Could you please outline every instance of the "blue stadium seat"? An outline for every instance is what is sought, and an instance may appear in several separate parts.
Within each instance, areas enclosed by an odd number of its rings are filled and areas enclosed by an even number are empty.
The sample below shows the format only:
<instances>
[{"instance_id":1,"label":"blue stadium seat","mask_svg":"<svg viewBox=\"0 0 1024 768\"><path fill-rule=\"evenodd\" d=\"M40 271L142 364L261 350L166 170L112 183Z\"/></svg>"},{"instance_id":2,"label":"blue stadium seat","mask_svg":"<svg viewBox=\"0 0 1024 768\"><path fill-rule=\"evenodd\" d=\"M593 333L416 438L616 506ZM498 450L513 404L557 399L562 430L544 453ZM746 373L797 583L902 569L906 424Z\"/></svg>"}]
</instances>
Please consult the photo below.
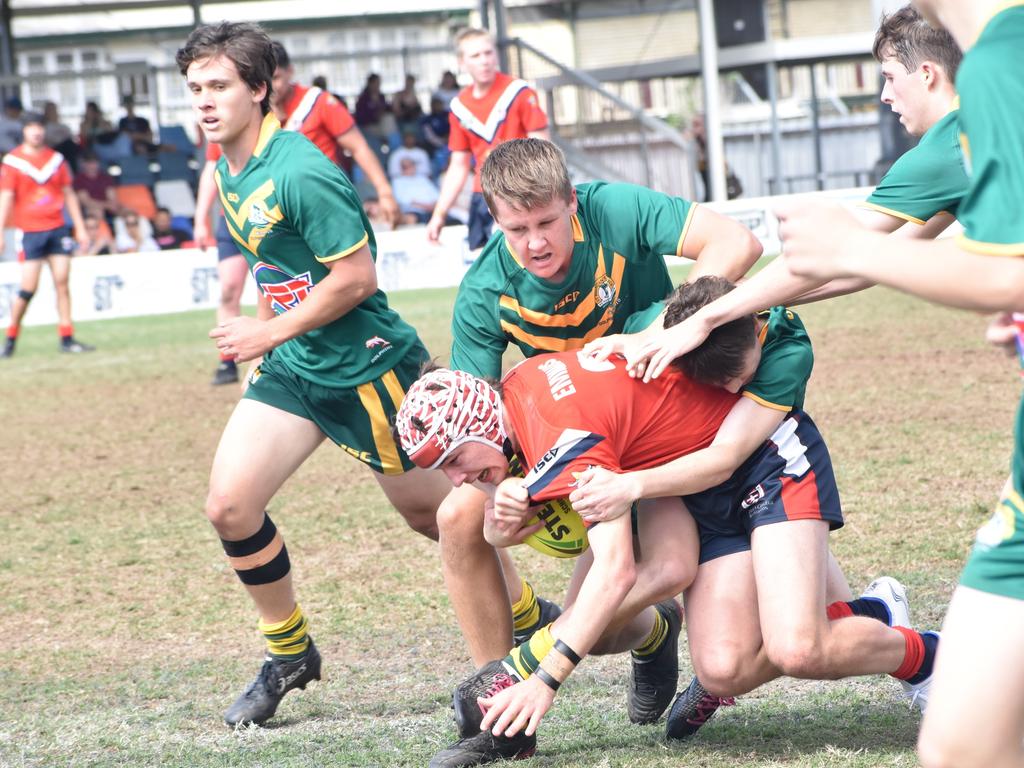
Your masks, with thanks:
<instances>
[{"instance_id":1,"label":"blue stadium seat","mask_svg":"<svg viewBox=\"0 0 1024 768\"><path fill-rule=\"evenodd\" d=\"M173 147L183 154L190 157L194 155L196 147L189 138L184 128L180 125L168 125L159 127L159 141L161 145L168 145Z\"/></svg>"},{"instance_id":2,"label":"blue stadium seat","mask_svg":"<svg viewBox=\"0 0 1024 768\"><path fill-rule=\"evenodd\" d=\"M159 179L164 180L183 180L194 186L196 182L196 172L191 154L178 151L162 151L156 156L156 161L159 165Z\"/></svg>"},{"instance_id":3,"label":"blue stadium seat","mask_svg":"<svg viewBox=\"0 0 1024 768\"><path fill-rule=\"evenodd\" d=\"M150 167L151 162L149 158L141 156L130 155L116 160L109 172L116 177L120 185L141 184L151 187L155 180L153 172ZM114 166L119 169L120 173L114 175Z\"/></svg>"},{"instance_id":4,"label":"blue stadium seat","mask_svg":"<svg viewBox=\"0 0 1024 768\"><path fill-rule=\"evenodd\" d=\"M118 133L113 141L108 143L94 142L92 148L105 167L114 164L122 159L132 155L132 147L130 137L126 134L122 133Z\"/></svg>"}]
</instances>

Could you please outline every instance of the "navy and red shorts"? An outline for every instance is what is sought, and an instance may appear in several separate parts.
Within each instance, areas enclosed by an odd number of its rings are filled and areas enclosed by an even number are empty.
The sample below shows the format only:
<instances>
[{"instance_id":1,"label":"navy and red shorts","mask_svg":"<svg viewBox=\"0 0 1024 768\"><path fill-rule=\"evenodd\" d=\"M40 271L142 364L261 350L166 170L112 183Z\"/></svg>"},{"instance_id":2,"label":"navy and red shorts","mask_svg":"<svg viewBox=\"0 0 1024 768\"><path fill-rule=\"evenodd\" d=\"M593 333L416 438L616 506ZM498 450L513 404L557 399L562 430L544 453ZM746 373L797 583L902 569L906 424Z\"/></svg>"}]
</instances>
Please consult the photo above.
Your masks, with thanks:
<instances>
[{"instance_id":1,"label":"navy and red shorts","mask_svg":"<svg viewBox=\"0 0 1024 768\"><path fill-rule=\"evenodd\" d=\"M68 226L62 226L54 229L34 232L21 232L20 247L20 259L25 260L35 260L57 255L69 255L73 252L75 244Z\"/></svg>"},{"instance_id":2,"label":"navy and red shorts","mask_svg":"<svg viewBox=\"0 0 1024 768\"><path fill-rule=\"evenodd\" d=\"M796 520L811 519L828 521L831 531L840 528L844 523L838 491L828 450L820 433L811 418L801 410L793 409L768 441L741 465L727 481L703 492L683 497L683 501L697 523L701 541L700 563L723 556L749 550L751 531L759 526Z\"/></svg>"}]
</instances>

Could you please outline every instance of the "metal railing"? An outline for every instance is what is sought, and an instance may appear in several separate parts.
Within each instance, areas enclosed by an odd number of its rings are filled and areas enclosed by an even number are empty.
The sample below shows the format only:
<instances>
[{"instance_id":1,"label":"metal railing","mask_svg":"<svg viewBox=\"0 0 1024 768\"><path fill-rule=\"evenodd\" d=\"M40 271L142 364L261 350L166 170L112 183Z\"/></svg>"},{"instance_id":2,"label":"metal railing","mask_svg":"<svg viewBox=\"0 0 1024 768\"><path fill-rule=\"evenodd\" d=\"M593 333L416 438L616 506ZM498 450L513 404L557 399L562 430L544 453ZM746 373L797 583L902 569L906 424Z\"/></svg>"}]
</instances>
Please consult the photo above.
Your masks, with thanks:
<instances>
[{"instance_id":1,"label":"metal railing","mask_svg":"<svg viewBox=\"0 0 1024 768\"><path fill-rule=\"evenodd\" d=\"M512 70L520 77L532 83L543 99L553 140L562 146L574 171L585 177L624 181L645 185L660 191L693 199L694 191L694 150L691 143L675 128L630 103L589 75L564 65L520 38L507 41Z\"/></svg>"}]
</instances>

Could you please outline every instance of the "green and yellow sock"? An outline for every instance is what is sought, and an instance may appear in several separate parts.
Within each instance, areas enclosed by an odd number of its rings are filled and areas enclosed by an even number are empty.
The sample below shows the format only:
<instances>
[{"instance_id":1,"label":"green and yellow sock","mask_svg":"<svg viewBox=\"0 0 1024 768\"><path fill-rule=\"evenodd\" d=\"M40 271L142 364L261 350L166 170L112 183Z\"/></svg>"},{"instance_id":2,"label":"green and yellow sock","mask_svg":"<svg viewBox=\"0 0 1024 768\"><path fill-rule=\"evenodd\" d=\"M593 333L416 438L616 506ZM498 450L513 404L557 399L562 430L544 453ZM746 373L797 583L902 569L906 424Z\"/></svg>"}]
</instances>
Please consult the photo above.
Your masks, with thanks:
<instances>
[{"instance_id":1,"label":"green and yellow sock","mask_svg":"<svg viewBox=\"0 0 1024 768\"><path fill-rule=\"evenodd\" d=\"M663 616L660 611L655 610L655 619L653 628L651 632L643 642L637 648L632 651L632 655L636 660L641 661L657 653L661 648L669 634L669 626L667 621Z\"/></svg>"},{"instance_id":2,"label":"green and yellow sock","mask_svg":"<svg viewBox=\"0 0 1024 768\"><path fill-rule=\"evenodd\" d=\"M309 647L308 623L300 608L297 604L290 617L283 621L274 623L266 623L261 619L258 626L267 643L269 654L274 658L291 660L306 653Z\"/></svg>"},{"instance_id":3,"label":"green and yellow sock","mask_svg":"<svg viewBox=\"0 0 1024 768\"><path fill-rule=\"evenodd\" d=\"M540 619L541 612L539 603L535 592L531 585L524 579L522 583L522 590L520 599L512 606L513 624L513 632L518 635L534 628Z\"/></svg>"},{"instance_id":4,"label":"green and yellow sock","mask_svg":"<svg viewBox=\"0 0 1024 768\"><path fill-rule=\"evenodd\" d=\"M555 641L551 633L551 625L547 625L533 634L529 641L516 648L503 660L506 667L522 680L528 678L539 666L542 660L554 646Z\"/></svg>"}]
</instances>

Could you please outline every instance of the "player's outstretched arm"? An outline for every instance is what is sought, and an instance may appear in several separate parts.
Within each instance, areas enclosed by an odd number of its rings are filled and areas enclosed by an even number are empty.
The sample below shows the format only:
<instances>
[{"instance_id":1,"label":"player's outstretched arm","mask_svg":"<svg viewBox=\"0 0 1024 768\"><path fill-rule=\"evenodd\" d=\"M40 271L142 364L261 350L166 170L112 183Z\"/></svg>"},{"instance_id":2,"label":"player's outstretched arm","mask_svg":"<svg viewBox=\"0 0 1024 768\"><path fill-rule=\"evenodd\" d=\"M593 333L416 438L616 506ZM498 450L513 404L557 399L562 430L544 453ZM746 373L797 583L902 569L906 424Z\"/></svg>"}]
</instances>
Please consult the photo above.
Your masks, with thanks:
<instances>
[{"instance_id":1,"label":"player's outstretched arm","mask_svg":"<svg viewBox=\"0 0 1024 768\"><path fill-rule=\"evenodd\" d=\"M841 277L859 277L953 307L983 311L1024 310L1024 259L986 255L964 250L952 239L929 241L889 237L863 228L847 211L834 204L806 203L801 206L788 206L778 209L785 261L792 273L822 279Z\"/></svg>"},{"instance_id":2,"label":"player's outstretched arm","mask_svg":"<svg viewBox=\"0 0 1024 768\"><path fill-rule=\"evenodd\" d=\"M553 636L566 644L581 657L585 656L601 636L636 579L636 564L633 555L631 521L628 516L590 529L589 540L594 559L571 610L556 621L552 629ZM540 669L524 682L505 689L495 696L478 700L486 710L481 726L495 734L514 735L522 730L528 735L534 733L541 720L553 703L555 691L542 680L545 674L561 684L576 666L555 648L542 661Z\"/></svg>"},{"instance_id":3,"label":"player's outstretched arm","mask_svg":"<svg viewBox=\"0 0 1024 768\"><path fill-rule=\"evenodd\" d=\"M727 416L710 446L679 458L659 467L619 474L600 468L591 468L582 473L570 498L574 508L588 524L622 515L623 506L641 498L655 498L696 493L726 481L748 457L773 434L786 415L785 411L766 407L747 397L741 397Z\"/></svg>"}]
</instances>

